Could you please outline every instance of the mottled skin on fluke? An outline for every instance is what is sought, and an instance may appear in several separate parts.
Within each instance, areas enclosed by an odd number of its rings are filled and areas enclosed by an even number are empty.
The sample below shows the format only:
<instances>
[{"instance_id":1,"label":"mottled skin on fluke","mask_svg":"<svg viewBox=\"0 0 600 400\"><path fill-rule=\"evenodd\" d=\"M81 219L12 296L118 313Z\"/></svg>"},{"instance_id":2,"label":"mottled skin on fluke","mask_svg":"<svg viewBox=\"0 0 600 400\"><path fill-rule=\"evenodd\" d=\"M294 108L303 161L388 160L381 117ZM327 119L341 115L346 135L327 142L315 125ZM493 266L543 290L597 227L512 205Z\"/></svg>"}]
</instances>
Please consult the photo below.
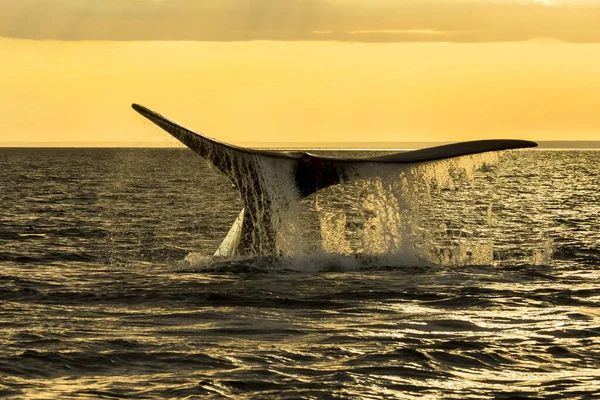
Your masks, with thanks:
<instances>
[{"instance_id":1,"label":"mottled skin on fluke","mask_svg":"<svg viewBox=\"0 0 600 400\"><path fill-rule=\"evenodd\" d=\"M294 172L290 179L294 180L300 198L306 197L320 190L352 178L349 169L359 163L382 163L413 164L493 151L533 147L538 146L535 142L509 139L469 141L367 158L345 158L321 156L305 152L272 151L246 148L232 145L201 135L162 115L138 104L132 104L133 109L159 126L209 162L228 177L239 190L245 206L240 242L231 254L244 255L276 255L276 234L269 211L271 201L261 186L257 170L248 167L253 163L243 162L254 157L266 157L291 167ZM271 232L266 235L256 235L258 226Z\"/></svg>"}]
</instances>

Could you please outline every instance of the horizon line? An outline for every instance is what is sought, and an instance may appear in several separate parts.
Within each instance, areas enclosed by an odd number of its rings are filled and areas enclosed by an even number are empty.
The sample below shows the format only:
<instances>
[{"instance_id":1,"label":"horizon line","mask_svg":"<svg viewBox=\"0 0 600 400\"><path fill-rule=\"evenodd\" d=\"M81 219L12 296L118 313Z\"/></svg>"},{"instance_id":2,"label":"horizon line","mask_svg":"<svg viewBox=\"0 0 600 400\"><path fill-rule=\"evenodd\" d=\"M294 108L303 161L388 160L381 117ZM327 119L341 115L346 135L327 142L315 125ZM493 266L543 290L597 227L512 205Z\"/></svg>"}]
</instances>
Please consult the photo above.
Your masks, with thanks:
<instances>
[{"instance_id":1,"label":"horizon line","mask_svg":"<svg viewBox=\"0 0 600 400\"><path fill-rule=\"evenodd\" d=\"M360 142L356 141L343 143L337 142L306 142L297 141L293 142L237 142L237 146L253 148L276 149L303 149L360 150L411 149L455 143L458 141L400 141ZM187 149L185 145L177 143L139 142L100 141L96 142L0 142L0 148L124 148ZM600 140L538 140L539 148L600 148Z\"/></svg>"}]
</instances>

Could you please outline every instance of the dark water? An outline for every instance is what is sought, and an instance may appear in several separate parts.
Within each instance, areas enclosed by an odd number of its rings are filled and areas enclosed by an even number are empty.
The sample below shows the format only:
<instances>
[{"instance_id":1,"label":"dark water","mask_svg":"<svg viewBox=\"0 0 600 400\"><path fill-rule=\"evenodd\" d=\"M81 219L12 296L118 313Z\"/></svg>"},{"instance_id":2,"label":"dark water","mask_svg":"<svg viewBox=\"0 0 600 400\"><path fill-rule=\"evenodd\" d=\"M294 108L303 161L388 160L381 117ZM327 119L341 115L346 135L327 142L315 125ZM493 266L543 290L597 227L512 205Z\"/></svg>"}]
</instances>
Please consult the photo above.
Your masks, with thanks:
<instances>
[{"instance_id":1,"label":"dark water","mask_svg":"<svg viewBox=\"0 0 600 400\"><path fill-rule=\"evenodd\" d=\"M493 261L484 265L381 263L367 258L315 255L284 262L270 259L189 264L182 260L191 253L209 256L215 250L242 206L227 180L207 168L202 159L184 150L0 149L0 395L10 398L581 398L600 398L600 151L525 151L491 169L478 172L474 185L437 193L429 200L436 206L422 211L430 224L461 232L451 240L470 235L493 241ZM437 235L435 246L450 245Z\"/></svg>"}]
</instances>

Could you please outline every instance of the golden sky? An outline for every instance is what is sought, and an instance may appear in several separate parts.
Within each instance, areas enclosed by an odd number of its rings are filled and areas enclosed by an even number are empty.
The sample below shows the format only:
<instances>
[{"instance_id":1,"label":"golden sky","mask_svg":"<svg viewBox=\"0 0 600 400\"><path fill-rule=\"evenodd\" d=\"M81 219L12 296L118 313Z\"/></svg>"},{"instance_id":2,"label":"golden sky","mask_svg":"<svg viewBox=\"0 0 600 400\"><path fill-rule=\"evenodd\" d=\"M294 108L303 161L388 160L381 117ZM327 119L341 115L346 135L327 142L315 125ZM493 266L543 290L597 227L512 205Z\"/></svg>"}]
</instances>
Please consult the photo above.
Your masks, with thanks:
<instances>
[{"instance_id":1,"label":"golden sky","mask_svg":"<svg viewBox=\"0 0 600 400\"><path fill-rule=\"evenodd\" d=\"M486 138L519 138L537 140L600 140L600 3L596 0L471 0L369 0L234 0L205 1L187 0L25 0L0 2L0 145L116 142L170 144L171 139L129 108L134 101L165 114L198 131L231 143L334 142L341 144L353 142L453 141Z\"/></svg>"}]
</instances>

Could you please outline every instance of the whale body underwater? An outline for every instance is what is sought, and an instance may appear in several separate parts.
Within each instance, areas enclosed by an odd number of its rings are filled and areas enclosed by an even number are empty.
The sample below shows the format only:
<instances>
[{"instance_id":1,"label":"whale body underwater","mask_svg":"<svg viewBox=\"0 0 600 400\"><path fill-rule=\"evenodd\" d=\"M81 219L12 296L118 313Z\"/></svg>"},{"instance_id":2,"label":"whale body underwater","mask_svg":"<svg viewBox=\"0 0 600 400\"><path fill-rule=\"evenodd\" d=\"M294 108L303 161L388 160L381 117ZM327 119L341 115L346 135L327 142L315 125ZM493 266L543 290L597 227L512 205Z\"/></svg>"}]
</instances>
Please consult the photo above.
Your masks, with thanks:
<instances>
[{"instance_id":1,"label":"whale body underwater","mask_svg":"<svg viewBox=\"0 0 600 400\"><path fill-rule=\"evenodd\" d=\"M167 117L138 104L132 104L133 109L163 129L206 160L214 167L227 176L239 191L244 206L229 232L213 256L220 257L247 256L281 256L281 251L277 244L278 212L293 202L311 195L322 189L365 176L366 169L372 175L378 168L369 168L381 164L417 164L488 152L534 147L538 145L533 141L505 139L468 141L366 158L329 157L300 151L279 151L252 149L228 144L200 134Z\"/></svg>"}]
</instances>

